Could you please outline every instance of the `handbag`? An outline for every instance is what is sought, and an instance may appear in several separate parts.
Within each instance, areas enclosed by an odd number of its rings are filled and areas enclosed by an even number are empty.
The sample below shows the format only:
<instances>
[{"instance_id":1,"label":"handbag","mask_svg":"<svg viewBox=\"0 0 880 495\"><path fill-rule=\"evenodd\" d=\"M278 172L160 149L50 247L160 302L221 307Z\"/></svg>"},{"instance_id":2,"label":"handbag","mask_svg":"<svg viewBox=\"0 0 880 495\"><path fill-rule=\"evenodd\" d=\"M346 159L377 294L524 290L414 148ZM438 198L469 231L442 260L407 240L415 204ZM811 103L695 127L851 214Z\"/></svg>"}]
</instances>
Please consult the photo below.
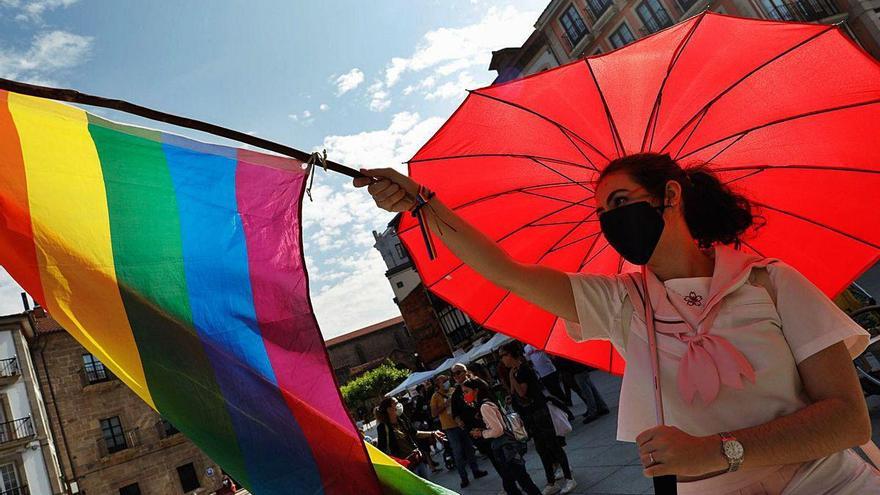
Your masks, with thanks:
<instances>
[{"instance_id":1,"label":"handbag","mask_svg":"<svg viewBox=\"0 0 880 495\"><path fill-rule=\"evenodd\" d=\"M558 436L564 436L572 431L572 427L565 412L557 406L552 401L548 401L547 405L557 437Z\"/></svg>"}]
</instances>

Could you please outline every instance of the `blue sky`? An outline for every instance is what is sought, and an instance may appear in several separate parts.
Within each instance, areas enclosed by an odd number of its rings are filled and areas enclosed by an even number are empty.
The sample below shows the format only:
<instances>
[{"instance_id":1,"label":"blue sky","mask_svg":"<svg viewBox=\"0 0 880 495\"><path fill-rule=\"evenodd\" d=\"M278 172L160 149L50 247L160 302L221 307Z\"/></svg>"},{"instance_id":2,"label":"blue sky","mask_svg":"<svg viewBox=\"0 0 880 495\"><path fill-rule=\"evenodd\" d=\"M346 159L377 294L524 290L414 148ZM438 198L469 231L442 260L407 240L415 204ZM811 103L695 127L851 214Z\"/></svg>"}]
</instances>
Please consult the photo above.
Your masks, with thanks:
<instances>
[{"instance_id":1,"label":"blue sky","mask_svg":"<svg viewBox=\"0 0 880 495\"><path fill-rule=\"evenodd\" d=\"M396 166L413 155L464 98L466 89L489 85L496 74L487 70L491 50L518 45L527 38L546 1L441 0L313 1L220 1L0 0L0 77L66 87L117 98L227 126L307 150L326 148L331 159L355 167ZM373 247L372 230L382 231L392 215L378 211L364 192L354 190L346 178L318 173L313 191L315 202L304 205L304 234L314 307L326 339L399 314L378 253ZM0 270L0 315L21 311L20 288ZM101 110L96 113L121 121L161 128L158 124ZM199 139L223 141L178 129L167 128Z\"/></svg>"}]
</instances>

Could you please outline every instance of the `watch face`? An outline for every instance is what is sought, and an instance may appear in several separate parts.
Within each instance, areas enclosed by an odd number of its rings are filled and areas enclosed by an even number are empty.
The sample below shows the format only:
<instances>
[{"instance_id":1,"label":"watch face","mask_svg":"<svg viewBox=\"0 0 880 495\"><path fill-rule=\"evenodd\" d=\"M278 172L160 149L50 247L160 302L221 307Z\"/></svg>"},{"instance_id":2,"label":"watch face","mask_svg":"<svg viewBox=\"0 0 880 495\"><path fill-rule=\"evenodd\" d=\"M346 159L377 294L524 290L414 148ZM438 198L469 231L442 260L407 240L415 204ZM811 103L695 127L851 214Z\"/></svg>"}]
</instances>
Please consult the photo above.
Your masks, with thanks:
<instances>
[{"instance_id":1,"label":"watch face","mask_svg":"<svg viewBox=\"0 0 880 495\"><path fill-rule=\"evenodd\" d=\"M738 459L742 457L744 452L741 444L737 441L725 441L724 444L724 451L726 456L730 459Z\"/></svg>"}]
</instances>

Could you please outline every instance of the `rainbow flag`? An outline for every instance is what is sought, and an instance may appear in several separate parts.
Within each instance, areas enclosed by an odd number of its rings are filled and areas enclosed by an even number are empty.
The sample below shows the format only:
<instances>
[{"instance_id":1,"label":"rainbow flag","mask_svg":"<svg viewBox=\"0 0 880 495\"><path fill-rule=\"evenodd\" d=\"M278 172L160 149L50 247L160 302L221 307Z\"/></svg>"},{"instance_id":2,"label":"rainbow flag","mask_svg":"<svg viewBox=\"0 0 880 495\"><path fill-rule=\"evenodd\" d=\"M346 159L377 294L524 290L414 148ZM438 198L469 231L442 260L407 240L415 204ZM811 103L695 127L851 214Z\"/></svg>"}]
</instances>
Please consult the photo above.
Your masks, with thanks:
<instances>
[{"instance_id":1,"label":"rainbow flag","mask_svg":"<svg viewBox=\"0 0 880 495\"><path fill-rule=\"evenodd\" d=\"M343 406L311 305L301 240L301 203L307 174L301 162L240 149L203 143L167 133L114 123L61 103L0 91L0 263L59 323L141 397L254 494L349 494L414 493L409 487L427 483L396 470L382 458L375 470L360 436Z\"/></svg>"}]
</instances>

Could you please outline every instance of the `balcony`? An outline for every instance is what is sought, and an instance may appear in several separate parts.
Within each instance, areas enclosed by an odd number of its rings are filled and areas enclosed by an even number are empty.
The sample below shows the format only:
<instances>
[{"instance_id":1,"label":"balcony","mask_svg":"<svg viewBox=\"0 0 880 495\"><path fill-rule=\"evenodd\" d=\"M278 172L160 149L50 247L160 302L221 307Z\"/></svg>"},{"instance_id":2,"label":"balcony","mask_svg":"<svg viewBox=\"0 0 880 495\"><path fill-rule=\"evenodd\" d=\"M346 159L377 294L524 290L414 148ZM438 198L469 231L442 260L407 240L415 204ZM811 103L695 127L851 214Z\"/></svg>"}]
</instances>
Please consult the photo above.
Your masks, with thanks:
<instances>
[{"instance_id":1,"label":"balcony","mask_svg":"<svg viewBox=\"0 0 880 495\"><path fill-rule=\"evenodd\" d=\"M0 423L0 445L12 443L17 443L20 441L29 440L36 435L31 417L26 417L3 423Z\"/></svg>"},{"instance_id":2,"label":"balcony","mask_svg":"<svg viewBox=\"0 0 880 495\"><path fill-rule=\"evenodd\" d=\"M139 428L135 428L130 430L124 431L122 437L115 437L112 439L103 437L96 442L98 449L99 457L103 459L112 454L136 447L141 445Z\"/></svg>"},{"instance_id":3,"label":"balcony","mask_svg":"<svg viewBox=\"0 0 880 495\"><path fill-rule=\"evenodd\" d=\"M14 488L7 489L9 490L0 491L0 495L30 495L30 491L26 485Z\"/></svg>"},{"instance_id":4,"label":"balcony","mask_svg":"<svg viewBox=\"0 0 880 495\"><path fill-rule=\"evenodd\" d=\"M765 0L763 6L769 17L776 20L810 22L820 21L827 18L840 14L838 7L830 0L803 0L787 1Z\"/></svg>"},{"instance_id":5,"label":"balcony","mask_svg":"<svg viewBox=\"0 0 880 495\"><path fill-rule=\"evenodd\" d=\"M21 376L21 372L17 357L14 357L0 360L0 386L6 385L14 382Z\"/></svg>"}]
</instances>

